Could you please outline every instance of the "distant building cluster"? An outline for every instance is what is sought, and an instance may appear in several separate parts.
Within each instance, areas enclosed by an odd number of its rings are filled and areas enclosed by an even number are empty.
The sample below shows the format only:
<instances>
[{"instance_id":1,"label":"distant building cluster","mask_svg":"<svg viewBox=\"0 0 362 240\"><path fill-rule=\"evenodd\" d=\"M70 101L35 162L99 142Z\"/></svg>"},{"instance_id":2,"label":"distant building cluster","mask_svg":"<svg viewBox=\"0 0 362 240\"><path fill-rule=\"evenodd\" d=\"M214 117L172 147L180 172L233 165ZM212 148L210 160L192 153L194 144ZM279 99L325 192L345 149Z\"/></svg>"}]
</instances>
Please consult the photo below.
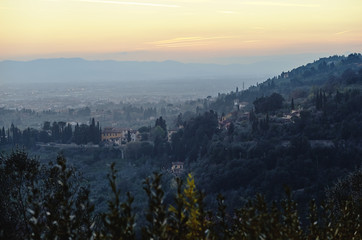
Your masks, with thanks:
<instances>
[{"instance_id":1,"label":"distant building cluster","mask_svg":"<svg viewBox=\"0 0 362 240\"><path fill-rule=\"evenodd\" d=\"M129 142L135 142L140 140L139 137L139 133L137 130L127 129L115 128L109 127L107 127L102 130L102 134L101 139L103 142L107 142L119 145L127 144Z\"/></svg>"}]
</instances>

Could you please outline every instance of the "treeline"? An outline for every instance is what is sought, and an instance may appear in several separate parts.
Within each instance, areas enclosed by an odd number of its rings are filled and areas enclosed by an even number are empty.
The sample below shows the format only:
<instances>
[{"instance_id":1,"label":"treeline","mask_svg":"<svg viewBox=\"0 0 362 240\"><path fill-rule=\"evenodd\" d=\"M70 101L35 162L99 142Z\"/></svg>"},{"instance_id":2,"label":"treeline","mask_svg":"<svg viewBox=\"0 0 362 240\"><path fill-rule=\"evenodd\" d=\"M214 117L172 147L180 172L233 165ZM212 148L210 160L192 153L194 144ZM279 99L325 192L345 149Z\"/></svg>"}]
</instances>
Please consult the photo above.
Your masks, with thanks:
<instances>
[{"instance_id":1,"label":"treeline","mask_svg":"<svg viewBox=\"0 0 362 240\"><path fill-rule=\"evenodd\" d=\"M283 184L288 184L293 190L298 192L298 200L304 204L308 203L307 196L312 196L317 199L323 198L324 187L330 182L346 173L361 166L360 159L362 152L360 146L362 130L361 124L362 114L362 93L358 90L341 90L331 94L325 93L325 88L316 91L314 96L304 102L302 106L309 110L298 110L298 113L289 119L283 119L284 114L291 114L291 102L284 104L285 108L263 113L250 112L248 117L241 111L233 111L227 120L229 125L219 125L219 118L216 113L212 111L201 114L186 121L179 120L181 128L171 135L170 143L164 140L150 144L144 142L128 145L128 157L140 165L150 159L156 165L168 168L173 161L181 161L185 163L185 167L196 173L198 184L210 194L221 192L228 197L229 205L238 206L240 197L246 198L258 192L263 192L269 200L279 198L283 192ZM274 103L271 101L263 104ZM267 99L272 97L263 97Z\"/></svg>"},{"instance_id":2,"label":"treeline","mask_svg":"<svg viewBox=\"0 0 362 240\"><path fill-rule=\"evenodd\" d=\"M158 164L163 165L167 165L169 161L168 157L171 151L170 146L168 139L168 133L166 121L162 116L155 120L155 125L152 127L142 127L138 129L140 136L141 141L128 143L126 147L126 158L137 164L138 163L142 164L142 161L151 158L155 159Z\"/></svg>"},{"instance_id":3,"label":"treeline","mask_svg":"<svg viewBox=\"0 0 362 240\"><path fill-rule=\"evenodd\" d=\"M89 197L90 191L83 183L76 170L67 166L65 158L59 154L54 165L42 166L34 159L29 157L25 152L18 150L0 158L0 196L2 200L0 220L0 238L5 239L122 239L130 240L135 239L239 239L338 239L362 239L361 216L361 191L360 187L362 172L358 170L337 184L328 191L325 203L319 204L311 200L307 218L300 215L290 190L286 190L286 197L269 205L261 195L249 200L243 207L230 212L225 204L225 198L219 194L217 198L217 209L210 209L204 199L206 195L198 189L192 176L188 175L185 185L183 179L175 178L174 199L168 206L164 202L164 192L161 184L163 175L156 173L146 179L143 184L148 200L143 213L135 216L133 205L134 198L130 192L122 194L117 181L117 172L113 163L107 179L111 190L107 211L95 214L94 207ZM145 224L138 227L139 220L145 220Z\"/></svg>"},{"instance_id":4,"label":"treeline","mask_svg":"<svg viewBox=\"0 0 362 240\"><path fill-rule=\"evenodd\" d=\"M168 133L166 121L162 117L162 116L156 119L154 127L142 127L138 129L142 141L128 144L126 150L126 156L128 159L138 162L135 160L143 160L145 161L150 158L154 159L154 163L162 167L168 167L172 161L180 161L193 162L207 154L209 141L218 130L218 115L213 111L209 111L192 118L187 121L183 121L181 116L179 119L179 129L168 136Z\"/></svg>"},{"instance_id":5,"label":"treeline","mask_svg":"<svg viewBox=\"0 0 362 240\"><path fill-rule=\"evenodd\" d=\"M92 143L95 144L99 144L101 140L101 129L98 121L96 124L94 119L92 117L90 125L84 124L79 125L78 122L74 127L70 124L62 121L50 123L51 122L45 121L41 130L30 128L25 129L22 131L18 128L12 124L10 128L6 129L3 126L0 130L0 144L3 145L7 144L18 145L23 145L27 147L34 147L37 142L47 143L51 142L67 144L71 143L82 144Z\"/></svg>"},{"instance_id":6,"label":"treeline","mask_svg":"<svg viewBox=\"0 0 362 240\"><path fill-rule=\"evenodd\" d=\"M170 142L165 139L165 130L159 127L139 129L144 141L127 145L126 158L140 166L151 159L153 164L168 169L173 161L181 161L185 163L185 167L198 175L197 179L200 186L211 194L221 192L228 197L229 205L238 206L240 196L247 197L257 192L264 192L268 199L278 199L283 192L283 184L288 184L294 191L298 191L298 199L307 205L306 195L312 196L319 200L323 195L324 187L331 181L356 168L361 167L360 158L362 152L360 146L362 131L361 123L362 115L362 93L357 90L338 91L333 94L326 94L324 88L315 92L315 96L304 102L302 106L310 110L298 110L298 114L289 119L282 119L283 114L290 114L291 104L284 104L285 109L274 110L270 113L256 113L252 110L247 118L242 111L233 111L227 121L229 125L219 125L219 117L213 110L184 121L180 118L180 129L171 135ZM276 98L281 98L275 93ZM262 99L272 98L267 96ZM272 101L263 104L274 103ZM154 136L149 138L145 136Z\"/></svg>"}]
</instances>

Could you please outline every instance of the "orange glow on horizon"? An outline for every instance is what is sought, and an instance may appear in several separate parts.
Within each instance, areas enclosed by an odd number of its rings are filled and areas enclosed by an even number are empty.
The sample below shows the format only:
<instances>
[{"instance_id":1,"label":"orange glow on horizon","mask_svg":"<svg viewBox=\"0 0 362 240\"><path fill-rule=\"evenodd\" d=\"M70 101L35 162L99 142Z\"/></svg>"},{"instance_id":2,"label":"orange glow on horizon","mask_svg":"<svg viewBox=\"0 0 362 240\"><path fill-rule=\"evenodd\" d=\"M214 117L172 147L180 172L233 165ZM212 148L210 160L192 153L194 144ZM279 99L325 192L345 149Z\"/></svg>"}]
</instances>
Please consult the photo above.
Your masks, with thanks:
<instances>
[{"instance_id":1,"label":"orange glow on horizon","mask_svg":"<svg viewBox=\"0 0 362 240\"><path fill-rule=\"evenodd\" d=\"M0 60L48 56L61 57L74 56L83 57L113 53L124 52L121 59L152 60L152 52L157 60L160 52L164 59L185 60L212 55L221 56L244 54L253 55L283 53L295 53L319 51L335 52L354 51L362 51L362 16L360 12L362 5L361 0L347 0L342 2L334 0L281 0L271 1L207 0L133 0L126 1L111 0L1 0L0 5Z\"/></svg>"}]
</instances>

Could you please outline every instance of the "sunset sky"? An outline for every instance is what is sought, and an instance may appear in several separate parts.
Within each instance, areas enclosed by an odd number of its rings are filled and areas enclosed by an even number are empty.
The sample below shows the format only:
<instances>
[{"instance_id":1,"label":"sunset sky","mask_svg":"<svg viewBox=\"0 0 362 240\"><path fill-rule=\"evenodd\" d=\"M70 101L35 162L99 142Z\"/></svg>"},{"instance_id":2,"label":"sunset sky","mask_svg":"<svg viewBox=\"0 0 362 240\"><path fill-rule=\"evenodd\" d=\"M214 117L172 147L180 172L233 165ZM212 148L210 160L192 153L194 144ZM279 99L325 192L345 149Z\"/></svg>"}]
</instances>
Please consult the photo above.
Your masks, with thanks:
<instances>
[{"instance_id":1,"label":"sunset sky","mask_svg":"<svg viewBox=\"0 0 362 240\"><path fill-rule=\"evenodd\" d=\"M27 60L39 58L64 57L79 57L89 59L104 59L150 61L176 60L186 62L206 62L210 59L224 59L242 56L259 56L314 53L343 54L350 52L362 52L362 0L247 0L129 0L125 1L111 0L0 0L0 59Z\"/></svg>"}]
</instances>

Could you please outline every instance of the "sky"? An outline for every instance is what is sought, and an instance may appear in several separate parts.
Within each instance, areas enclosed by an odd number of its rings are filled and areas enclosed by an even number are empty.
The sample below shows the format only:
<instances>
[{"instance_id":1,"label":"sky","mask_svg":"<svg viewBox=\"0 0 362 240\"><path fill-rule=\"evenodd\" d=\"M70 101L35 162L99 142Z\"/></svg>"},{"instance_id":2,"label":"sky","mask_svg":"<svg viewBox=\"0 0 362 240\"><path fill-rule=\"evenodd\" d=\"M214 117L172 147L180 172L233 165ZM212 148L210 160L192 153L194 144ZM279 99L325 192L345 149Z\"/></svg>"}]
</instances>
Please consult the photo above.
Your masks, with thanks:
<instances>
[{"instance_id":1,"label":"sky","mask_svg":"<svg viewBox=\"0 0 362 240\"><path fill-rule=\"evenodd\" d=\"M315 54L329 55L362 52L362 0L214 0L46 0L0 0L0 60L28 60L40 58L77 57L88 59L100 59L152 61L174 60L184 62L204 62L235 63L260 56Z\"/></svg>"}]
</instances>

